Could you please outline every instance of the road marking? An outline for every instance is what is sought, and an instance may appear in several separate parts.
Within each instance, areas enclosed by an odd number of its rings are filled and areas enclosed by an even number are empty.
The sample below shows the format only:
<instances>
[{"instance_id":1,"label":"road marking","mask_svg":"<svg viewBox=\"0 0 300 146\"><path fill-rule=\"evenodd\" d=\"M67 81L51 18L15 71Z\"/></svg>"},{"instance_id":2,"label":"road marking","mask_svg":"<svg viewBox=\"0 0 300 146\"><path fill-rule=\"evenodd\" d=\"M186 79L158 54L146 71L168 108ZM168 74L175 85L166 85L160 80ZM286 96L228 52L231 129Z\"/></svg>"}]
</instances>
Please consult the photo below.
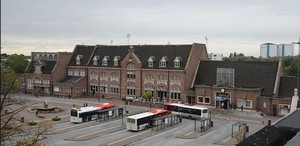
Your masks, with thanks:
<instances>
[{"instance_id":1,"label":"road marking","mask_svg":"<svg viewBox=\"0 0 300 146\"><path fill-rule=\"evenodd\" d=\"M227 138L222 141L222 142L226 142L231 139L231 136Z\"/></svg>"},{"instance_id":2,"label":"road marking","mask_svg":"<svg viewBox=\"0 0 300 146\"><path fill-rule=\"evenodd\" d=\"M87 136L92 135L96 133L102 132L105 131L118 127L122 126L120 125L113 127L99 131L97 131L83 135L75 137L75 139Z\"/></svg>"},{"instance_id":3,"label":"road marking","mask_svg":"<svg viewBox=\"0 0 300 146\"><path fill-rule=\"evenodd\" d=\"M193 131L191 132L190 132L184 135L185 136L187 136L195 132Z\"/></svg>"},{"instance_id":4,"label":"road marking","mask_svg":"<svg viewBox=\"0 0 300 146\"><path fill-rule=\"evenodd\" d=\"M136 136L141 135L150 131L148 130L146 131L145 131L141 133L130 136L123 139L118 140L108 144L106 145L112 145L119 142L129 139Z\"/></svg>"},{"instance_id":5,"label":"road marking","mask_svg":"<svg viewBox=\"0 0 300 146\"><path fill-rule=\"evenodd\" d=\"M79 125L76 124L76 125L63 128L52 131L54 132L61 131L69 128L78 127L83 125L92 124L89 122L85 122L87 123L82 123Z\"/></svg>"}]
</instances>

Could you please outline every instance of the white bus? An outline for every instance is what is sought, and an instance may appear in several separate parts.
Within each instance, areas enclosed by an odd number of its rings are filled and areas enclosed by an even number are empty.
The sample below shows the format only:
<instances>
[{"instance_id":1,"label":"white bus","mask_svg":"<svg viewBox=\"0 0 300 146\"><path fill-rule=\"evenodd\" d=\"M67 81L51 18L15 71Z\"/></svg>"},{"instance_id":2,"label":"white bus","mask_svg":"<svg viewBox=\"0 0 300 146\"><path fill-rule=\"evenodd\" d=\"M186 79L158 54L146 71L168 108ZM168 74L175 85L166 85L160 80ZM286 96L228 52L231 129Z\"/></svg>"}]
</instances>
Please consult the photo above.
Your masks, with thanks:
<instances>
[{"instance_id":1,"label":"white bus","mask_svg":"<svg viewBox=\"0 0 300 146\"><path fill-rule=\"evenodd\" d=\"M153 126L151 122L152 122L152 119L156 117L165 115L170 114L171 114L172 111L160 109L153 109L155 110L151 110L151 111L138 114L127 117L127 122L126 126L127 130L136 131L141 131L141 130L149 128Z\"/></svg>"},{"instance_id":2,"label":"white bus","mask_svg":"<svg viewBox=\"0 0 300 146\"><path fill-rule=\"evenodd\" d=\"M103 103L101 104L95 105L93 106L83 107L76 109L78 108L73 108L71 109L71 113L70 122L79 123L85 122L88 121L94 120L96 119L98 115L97 114L98 112L105 109L113 108L116 106L113 104L107 103ZM108 112L109 115L107 116L111 116L113 114L111 110L110 112Z\"/></svg>"},{"instance_id":3,"label":"white bus","mask_svg":"<svg viewBox=\"0 0 300 146\"><path fill-rule=\"evenodd\" d=\"M193 106L181 104L173 103L167 103L166 105L165 103L164 109L167 110L174 111L171 113L177 114L183 117L191 119L208 118L208 108L199 106Z\"/></svg>"}]
</instances>

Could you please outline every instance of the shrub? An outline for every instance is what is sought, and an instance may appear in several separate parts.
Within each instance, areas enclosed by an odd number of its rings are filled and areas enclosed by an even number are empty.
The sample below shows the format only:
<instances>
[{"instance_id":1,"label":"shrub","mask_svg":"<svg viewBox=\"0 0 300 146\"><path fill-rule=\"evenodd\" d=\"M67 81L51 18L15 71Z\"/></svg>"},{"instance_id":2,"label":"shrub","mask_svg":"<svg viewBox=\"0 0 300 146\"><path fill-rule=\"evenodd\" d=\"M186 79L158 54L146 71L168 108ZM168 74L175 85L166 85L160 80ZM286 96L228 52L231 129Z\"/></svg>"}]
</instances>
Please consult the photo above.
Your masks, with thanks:
<instances>
[{"instance_id":1,"label":"shrub","mask_svg":"<svg viewBox=\"0 0 300 146\"><path fill-rule=\"evenodd\" d=\"M33 120L32 120L27 123L30 125L37 125L37 122Z\"/></svg>"},{"instance_id":2,"label":"shrub","mask_svg":"<svg viewBox=\"0 0 300 146\"><path fill-rule=\"evenodd\" d=\"M56 116L52 118L52 121L57 121L61 120L61 118L57 116Z\"/></svg>"}]
</instances>

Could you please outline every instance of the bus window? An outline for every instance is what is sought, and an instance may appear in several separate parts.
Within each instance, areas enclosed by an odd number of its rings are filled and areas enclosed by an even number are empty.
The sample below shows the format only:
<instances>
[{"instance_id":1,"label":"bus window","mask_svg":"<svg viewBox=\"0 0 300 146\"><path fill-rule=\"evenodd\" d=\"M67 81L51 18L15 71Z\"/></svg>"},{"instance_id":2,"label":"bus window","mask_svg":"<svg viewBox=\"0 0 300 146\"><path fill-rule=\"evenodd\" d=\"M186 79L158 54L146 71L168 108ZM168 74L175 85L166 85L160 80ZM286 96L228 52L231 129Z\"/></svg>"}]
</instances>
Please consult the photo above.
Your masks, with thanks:
<instances>
[{"instance_id":1,"label":"bus window","mask_svg":"<svg viewBox=\"0 0 300 146\"><path fill-rule=\"evenodd\" d=\"M207 110L203 110L203 113L207 113L209 111Z\"/></svg>"},{"instance_id":2,"label":"bus window","mask_svg":"<svg viewBox=\"0 0 300 146\"><path fill-rule=\"evenodd\" d=\"M190 109L186 108L182 108L182 112L185 113L190 113Z\"/></svg>"},{"instance_id":3,"label":"bus window","mask_svg":"<svg viewBox=\"0 0 300 146\"><path fill-rule=\"evenodd\" d=\"M73 109L71 111L71 116L76 117L77 117L77 110Z\"/></svg>"},{"instance_id":4,"label":"bus window","mask_svg":"<svg viewBox=\"0 0 300 146\"><path fill-rule=\"evenodd\" d=\"M191 110L191 114L201 115L201 110L193 109L189 109Z\"/></svg>"},{"instance_id":5,"label":"bus window","mask_svg":"<svg viewBox=\"0 0 300 146\"><path fill-rule=\"evenodd\" d=\"M130 123L135 123L135 119L127 118L127 122Z\"/></svg>"},{"instance_id":6,"label":"bus window","mask_svg":"<svg viewBox=\"0 0 300 146\"><path fill-rule=\"evenodd\" d=\"M149 123L150 117L143 117L145 118L137 119L137 125L141 125L147 123Z\"/></svg>"},{"instance_id":7,"label":"bus window","mask_svg":"<svg viewBox=\"0 0 300 146\"><path fill-rule=\"evenodd\" d=\"M183 112L181 107L178 107L177 110L177 112Z\"/></svg>"}]
</instances>

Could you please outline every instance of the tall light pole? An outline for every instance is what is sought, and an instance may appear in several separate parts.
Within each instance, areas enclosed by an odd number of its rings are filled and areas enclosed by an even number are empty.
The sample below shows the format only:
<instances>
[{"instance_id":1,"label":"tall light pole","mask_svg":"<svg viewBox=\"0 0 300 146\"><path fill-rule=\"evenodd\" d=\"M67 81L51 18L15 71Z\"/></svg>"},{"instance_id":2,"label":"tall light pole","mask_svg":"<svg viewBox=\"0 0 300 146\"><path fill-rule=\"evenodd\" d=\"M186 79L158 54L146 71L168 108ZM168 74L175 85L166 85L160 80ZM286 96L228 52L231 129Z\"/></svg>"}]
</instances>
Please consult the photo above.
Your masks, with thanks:
<instances>
[{"instance_id":1,"label":"tall light pole","mask_svg":"<svg viewBox=\"0 0 300 146\"><path fill-rule=\"evenodd\" d=\"M296 75L297 79L297 88L299 92L299 74L300 60L300 37L298 42L294 42L291 44L298 44L298 56L297 69L297 77Z\"/></svg>"}]
</instances>

